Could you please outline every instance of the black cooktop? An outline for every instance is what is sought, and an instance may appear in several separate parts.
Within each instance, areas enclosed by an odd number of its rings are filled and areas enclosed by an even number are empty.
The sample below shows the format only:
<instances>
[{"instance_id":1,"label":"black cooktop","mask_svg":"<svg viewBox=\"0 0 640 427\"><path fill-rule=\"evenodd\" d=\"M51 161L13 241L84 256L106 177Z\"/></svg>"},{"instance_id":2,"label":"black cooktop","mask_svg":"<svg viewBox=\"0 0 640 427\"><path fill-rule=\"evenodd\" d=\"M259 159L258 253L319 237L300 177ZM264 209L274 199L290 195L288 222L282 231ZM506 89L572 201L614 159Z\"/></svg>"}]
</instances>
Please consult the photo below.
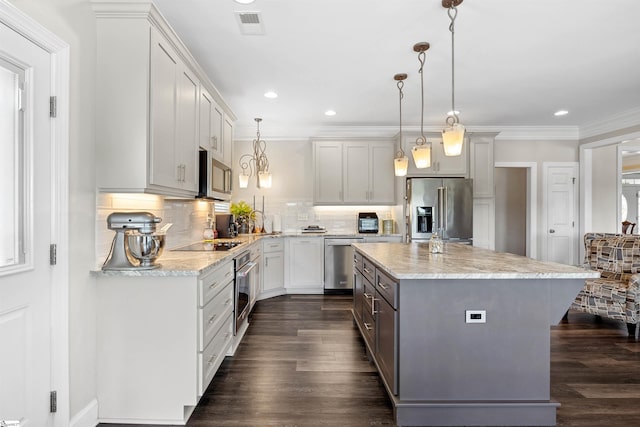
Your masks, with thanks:
<instances>
[{"instance_id":1,"label":"black cooktop","mask_svg":"<svg viewBox=\"0 0 640 427\"><path fill-rule=\"evenodd\" d=\"M243 243L242 242L234 241L221 242L217 242L203 241L180 247L173 249L175 251L227 251Z\"/></svg>"}]
</instances>

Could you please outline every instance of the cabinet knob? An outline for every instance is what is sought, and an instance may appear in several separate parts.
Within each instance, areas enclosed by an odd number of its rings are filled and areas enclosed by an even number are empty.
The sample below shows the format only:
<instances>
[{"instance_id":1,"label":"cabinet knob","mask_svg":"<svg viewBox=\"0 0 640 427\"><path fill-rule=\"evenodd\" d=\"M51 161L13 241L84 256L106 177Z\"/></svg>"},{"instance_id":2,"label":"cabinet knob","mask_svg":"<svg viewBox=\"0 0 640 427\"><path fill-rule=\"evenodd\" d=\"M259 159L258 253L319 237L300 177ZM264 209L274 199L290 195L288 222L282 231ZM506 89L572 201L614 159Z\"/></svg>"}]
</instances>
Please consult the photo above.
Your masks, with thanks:
<instances>
[{"instance_id":1,"label":"cabinet knob","mask_svg":"<svg viewBox=\"0 0 640 427\"><path fill-rule=\"evenodd\" d=\"M554 229L550 229L549 232L550 233L552 234L556 232L555 231Z\"/></svg>"}]
</instances>

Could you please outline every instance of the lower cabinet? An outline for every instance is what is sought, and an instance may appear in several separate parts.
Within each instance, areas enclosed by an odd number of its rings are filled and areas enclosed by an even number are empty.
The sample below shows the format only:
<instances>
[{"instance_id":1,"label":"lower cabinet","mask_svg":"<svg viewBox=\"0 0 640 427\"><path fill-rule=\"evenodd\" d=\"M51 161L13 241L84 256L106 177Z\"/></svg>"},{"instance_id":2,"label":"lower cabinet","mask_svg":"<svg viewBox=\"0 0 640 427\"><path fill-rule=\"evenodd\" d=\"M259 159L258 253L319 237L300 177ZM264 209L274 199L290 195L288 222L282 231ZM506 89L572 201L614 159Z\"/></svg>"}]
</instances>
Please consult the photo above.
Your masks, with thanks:
<instances>
[{"instance_id":1,"label":"lower cabinet","mask_svg":"<svg viewBox=\"0 0 640 427\"><path fill-rule=\"evenodd\" d=\"M285 293L284 276L284 239L280 238L269 238L263 240L262 273L262 284L258 299L262 299L284 294Z\"/></svg>"},{"instance_id":2,"label":"lower cabinet","mask_svg":"<svg viewBox=\"0 0 640 427\"><path fill-rule=\"evenodd\" d=\"M356 252L354 256L354 317L365 340L369 353L373 358L382 377L393 395L398 393L397 368L398 356L398 342L397 283L391 278L375 267L371 261ZM375 279L373 284L367 276L371 277L373 271Z\"/></svg>"},{"instance_id":3,"label":"lower cabinet","mask_svg":"<svg viewBox=\"0 0 640 427\"><path fill-rule=\"evenodd\" d=\"M285 258L287 262L286 266L285 285L287 293L324 293L324 237L311 237L293 237L287 238L287 248Z\"/></svg>"},{"instance_id":4,"label":"lower cabinet","mask_svg":"<svg viewBox=\"0 0 640 427\"><path fill-rule=\"evenodd\" d=\"M230 260L199 276L136 276L101 274L97 276L97 373L98 421L108 423L155 424L185 424L229 350L233 340L233 261Z\"/></svg>"}]
</instances>

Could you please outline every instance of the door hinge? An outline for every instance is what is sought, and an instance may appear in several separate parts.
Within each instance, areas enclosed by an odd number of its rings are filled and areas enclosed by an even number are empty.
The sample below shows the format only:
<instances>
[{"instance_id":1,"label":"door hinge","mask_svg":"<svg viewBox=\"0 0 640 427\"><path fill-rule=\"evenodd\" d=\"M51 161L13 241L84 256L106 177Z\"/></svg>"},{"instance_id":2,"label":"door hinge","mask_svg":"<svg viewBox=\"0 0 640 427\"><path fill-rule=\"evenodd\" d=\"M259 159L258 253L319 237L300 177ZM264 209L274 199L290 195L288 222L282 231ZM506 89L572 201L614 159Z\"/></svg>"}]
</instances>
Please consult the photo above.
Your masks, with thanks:
<instances>
[{"instance_id":1,"label":"door hinge","mask_svg":"<svg viewBox=\"0 0 640 427\"><path fill-rule=\"evenodd\" d=\"M50 99L50 117L55 118L57 115L57 97L55 96L51 96Z\"/></svg>"},{"instance_id":2,"label":"door hinge","mask_svg":"<svg viewBox=\"0 0 640 427\"><path fill-rule=\"evenodd\" d=\"M20 88L19 90L18 88L18 111L24 111L24 89Z\"/></svg>"},{"instance_id":3,"label":"door hinge","mask_svg":"<svg viewBox=\"0 0 640 427\"><path fill-rule=\"evenodd\" d=\"M57 259L57 245L55 244L50 244L50 265L56 265Z\"/></svg>"},{"instance_id":4,"label":"door hinge","mask_svg":"<svg viewBox=\"0 0 640 427\"><path fill-rule=\"evenodd\" d=\"M50 394L50 413L56 413L57 411L57 391L51 391Z\"/></svg>"}]
</instances>

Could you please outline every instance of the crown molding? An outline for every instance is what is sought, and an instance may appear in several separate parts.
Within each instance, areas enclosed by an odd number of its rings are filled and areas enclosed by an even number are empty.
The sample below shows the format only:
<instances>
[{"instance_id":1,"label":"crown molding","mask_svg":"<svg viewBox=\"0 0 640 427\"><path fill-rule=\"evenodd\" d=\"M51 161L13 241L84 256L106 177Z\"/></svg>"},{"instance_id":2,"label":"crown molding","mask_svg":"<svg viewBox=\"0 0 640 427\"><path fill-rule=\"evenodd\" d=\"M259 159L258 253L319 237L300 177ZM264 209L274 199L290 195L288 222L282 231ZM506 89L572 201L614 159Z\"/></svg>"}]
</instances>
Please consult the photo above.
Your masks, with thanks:
<instances>
[{"instance_id":1,"label":"crown molding","mask_svg":"<svg viewBox=\"0 0 640 427\"><path fill-rule=\"evenodd\" d=\"M580 139L584 139L599 135L601 135L627 128L640 125L640 107L630 110L611 116L606 119L601 120L588 125L582 126L580 129Z\"/></svg>"}]
</instances>

